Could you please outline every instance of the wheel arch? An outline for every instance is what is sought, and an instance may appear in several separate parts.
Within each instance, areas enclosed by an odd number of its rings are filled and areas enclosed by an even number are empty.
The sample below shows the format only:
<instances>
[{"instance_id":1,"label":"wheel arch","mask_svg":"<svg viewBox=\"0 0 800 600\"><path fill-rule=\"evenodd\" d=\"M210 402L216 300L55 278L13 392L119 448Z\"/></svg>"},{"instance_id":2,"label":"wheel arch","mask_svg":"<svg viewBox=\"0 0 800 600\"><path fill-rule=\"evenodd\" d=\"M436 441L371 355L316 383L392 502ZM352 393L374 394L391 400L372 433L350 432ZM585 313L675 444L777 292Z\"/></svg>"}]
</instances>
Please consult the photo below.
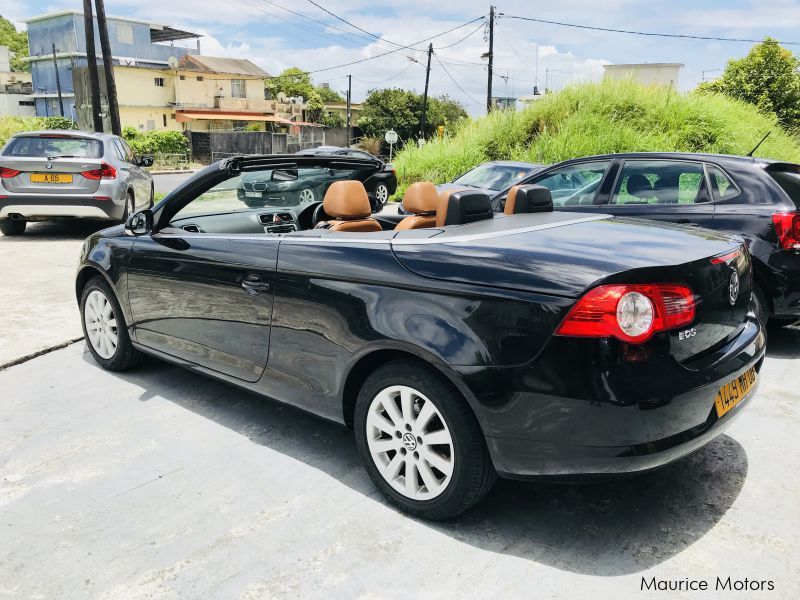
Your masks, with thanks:
<instances>
[{"instance_id":1,"label":"wheel arch","mask_svg":"<svg viewBox=\"0 0 800 600\"><path fill-rule=\"evenodd\" d=\"M417 349L394 347L373 348L355 360L348 370L341 389L340 398L343 420L348 428L353 429L355 404L359 391L369 374L382 365L394 360L400 360L405 359L417 363L424 368L433 369L445 379L466 401L477 420L483 430L483 424L474 406L476 401L473 395L461 378L444 364L425 352Z\"/></svg>"},{"instance_id":2,"label":"wheel arch","mask_svg":"<svg viewBox=\"0 0 800 600\"><path fill-rule=\"evenodd\" d=\"M86 264L82 266L77 274L75 284L76 300L80 303L82 292L88 281L98 275L102 277L111 288L124 310L124 306L120 299L119 293L110 277L100 266L93 264Z\"/></svg>"}]
</instances>

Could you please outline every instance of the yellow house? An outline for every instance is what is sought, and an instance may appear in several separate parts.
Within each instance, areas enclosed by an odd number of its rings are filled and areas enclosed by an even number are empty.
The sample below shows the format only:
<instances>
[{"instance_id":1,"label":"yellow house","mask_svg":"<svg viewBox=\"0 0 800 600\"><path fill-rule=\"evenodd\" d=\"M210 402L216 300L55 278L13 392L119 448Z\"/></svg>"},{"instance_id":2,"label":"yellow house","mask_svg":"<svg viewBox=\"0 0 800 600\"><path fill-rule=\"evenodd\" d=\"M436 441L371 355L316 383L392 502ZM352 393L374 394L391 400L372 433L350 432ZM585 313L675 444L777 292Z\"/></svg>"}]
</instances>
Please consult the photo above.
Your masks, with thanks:
<instances>
[{"instance_id":1,"label":"yellow house","mask_svg":"<svg viewBox=\"0 0 800 600\"><path fill-rule=\"evenodd\" d=\"M144 130L189 130L232 129L241 121L267 122L258 116L274 115L280 107L264 98L264 80L271 76L249 60L186 55L177 64L166 69L152 69L122 66L115 66L115 78L122 125ZM296 115L302 114L302 106L297 106Z\"/></svg>"}]
</instances>

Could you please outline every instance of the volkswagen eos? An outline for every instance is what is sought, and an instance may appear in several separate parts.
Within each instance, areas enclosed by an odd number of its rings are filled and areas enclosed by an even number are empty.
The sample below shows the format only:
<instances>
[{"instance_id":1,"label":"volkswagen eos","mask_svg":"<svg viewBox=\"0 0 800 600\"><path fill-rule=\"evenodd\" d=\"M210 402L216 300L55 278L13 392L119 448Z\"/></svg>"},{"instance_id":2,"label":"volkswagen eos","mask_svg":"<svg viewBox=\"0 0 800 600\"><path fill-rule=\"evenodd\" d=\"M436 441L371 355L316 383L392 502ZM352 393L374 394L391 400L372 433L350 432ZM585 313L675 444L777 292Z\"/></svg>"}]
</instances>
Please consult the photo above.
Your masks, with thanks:
<instances>
[{"instance_id":1,"label":"volkswagen eos","mask_svg":"<svg viewBox=\"0 0 800 600\"><path fill-rule=\"evenodd\" d=\"M481 500L497 477L604 477L656 468L702 447L725 429L754 394L764 356L765 336L751 309L752 271L750 255L740 239L704 230L613 217L553 212L549 190L535 185L515 188L502 215L493 213L488 195L479 191L436 191L431 182L409 186L403 199L407 216L385 213L359 182L339 173L382 168L378 160L332 157L266 156L230 158L202 170L153 208L132 215L127 224L96 233L84 243L75 287L85 335L93 359L107 370L124 370L149 354L352 427L368 473L390 501L411 513L434 520L455 516ZM329 169L334 180L320 203L251 209L237 198L241 177L266 171L288 181L310 167Z\"/></svg>"}]
</instances>

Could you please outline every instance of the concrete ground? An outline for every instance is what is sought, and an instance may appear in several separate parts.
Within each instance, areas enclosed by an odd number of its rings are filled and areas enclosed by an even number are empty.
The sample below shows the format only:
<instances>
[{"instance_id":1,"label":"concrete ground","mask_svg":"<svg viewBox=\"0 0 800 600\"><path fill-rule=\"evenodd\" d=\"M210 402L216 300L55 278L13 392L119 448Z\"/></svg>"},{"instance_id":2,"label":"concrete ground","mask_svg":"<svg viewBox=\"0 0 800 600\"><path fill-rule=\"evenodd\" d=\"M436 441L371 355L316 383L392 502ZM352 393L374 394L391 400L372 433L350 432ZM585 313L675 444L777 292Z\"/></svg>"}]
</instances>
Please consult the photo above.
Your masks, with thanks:
<instances>
[{"instance_id":1,"label":"concrete ground","mask_svg":"<svg viewBox=\"0 0 800 600\"><path fill-rule=\"evenodd\" d=\"M194 172L187 172L185 173L177 173L155 174L153 176L154 191L158 194L166 194L188 178Z\"/></svg>"},{"instance_id":2,"label":"concrete ground","mask_svg":"<svg viewBox=\"0 0 800 600\"><path fill-rule=\"evenodd\" d=\"M717 578L772 580L775 591L663 593L662 597L800 598L800 470L797 463L797 432L800 425L800 395L796 387L800 329L773 332L758 395L728 432L697 453L658 472L619 481L589 485L554 485L501 481L483 504L453 522L435 524L409 518L387 506L362 469L351 434L343 428L155 360L128 374L110 374L97 367L82 342L0 371L0 532L0 597L19 598L469 598L629 598L654 596L640 591L642 578L707 580L713 589Z\"/></svg>"},{"instance_id":3,"label":"concrete ground","mask_svg":"<svg viewBox=\"0 0 800 600\"><path fill-rule=\"evenodd\" d=\"M0 366L82 336L74 290L74 277L82 241L92 233L109 225L105 222L79 221L29 223L24 235L11 237L0 235L0 271L3 275L0 285ZM154 175L156 191L168 192L190 175L181 173L172 175Z\"/></svg>"}]
</instances>

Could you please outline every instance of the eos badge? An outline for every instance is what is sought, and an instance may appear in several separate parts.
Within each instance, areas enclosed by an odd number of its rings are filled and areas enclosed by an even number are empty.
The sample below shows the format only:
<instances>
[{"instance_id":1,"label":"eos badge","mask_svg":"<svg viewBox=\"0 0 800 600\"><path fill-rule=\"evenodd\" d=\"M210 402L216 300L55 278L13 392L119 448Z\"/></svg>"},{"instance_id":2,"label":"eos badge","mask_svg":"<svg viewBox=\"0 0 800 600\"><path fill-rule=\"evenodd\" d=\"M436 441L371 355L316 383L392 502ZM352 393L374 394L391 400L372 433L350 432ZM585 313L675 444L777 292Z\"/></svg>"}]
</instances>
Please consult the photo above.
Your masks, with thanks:
<instances>
[{"instance_id":1,"label":"eos badge","mask_svg":"<svg viewBox=\"0 0 800 600\"><path fill-rule=\"evenodd\" d=\"M740 282L738 274L735 270L730 278L729 289L729 303L733 306L735 305L739 295L740 287Z\"/></svg>"},{"instance_id":2,"label":"eos badge","mask_svg":"<svg viewBox=\"0 0 800 600\"><path fill-rule=\"evenodd\" d=\"M696 328L693 328L679 332L679 341L682 341L690 338L696 336L697 332Z\"/></svg>"}]
</instances>

